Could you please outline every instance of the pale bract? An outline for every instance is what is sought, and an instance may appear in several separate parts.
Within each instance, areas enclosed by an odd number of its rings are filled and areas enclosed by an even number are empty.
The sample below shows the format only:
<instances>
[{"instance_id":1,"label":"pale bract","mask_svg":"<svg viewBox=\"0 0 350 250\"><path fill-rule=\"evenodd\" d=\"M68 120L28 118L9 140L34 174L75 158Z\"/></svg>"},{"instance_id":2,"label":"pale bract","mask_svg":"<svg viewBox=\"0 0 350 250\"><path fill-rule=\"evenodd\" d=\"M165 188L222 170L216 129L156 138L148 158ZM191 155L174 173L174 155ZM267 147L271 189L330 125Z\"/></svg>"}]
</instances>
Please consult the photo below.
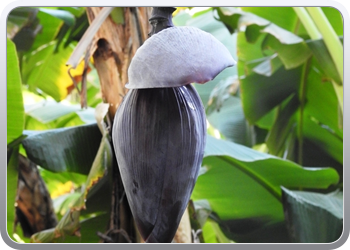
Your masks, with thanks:
<instances>
[{"instance_id":1,"label":"pale bract","mask_svg":"<svg viewBox=\"0 0 350 250\"><path fill-rule=\"evenodd\" d=\"M227 48L218 40L210 34L194 27L172 27L161 31L148 39L145 42L137 51L131 63L128 71L129 81L126 87L130 89L173 87L183 86L192 83L204 83L213 79L226 67L234 66L236 63Z\"/></svg>"}]
</instances>

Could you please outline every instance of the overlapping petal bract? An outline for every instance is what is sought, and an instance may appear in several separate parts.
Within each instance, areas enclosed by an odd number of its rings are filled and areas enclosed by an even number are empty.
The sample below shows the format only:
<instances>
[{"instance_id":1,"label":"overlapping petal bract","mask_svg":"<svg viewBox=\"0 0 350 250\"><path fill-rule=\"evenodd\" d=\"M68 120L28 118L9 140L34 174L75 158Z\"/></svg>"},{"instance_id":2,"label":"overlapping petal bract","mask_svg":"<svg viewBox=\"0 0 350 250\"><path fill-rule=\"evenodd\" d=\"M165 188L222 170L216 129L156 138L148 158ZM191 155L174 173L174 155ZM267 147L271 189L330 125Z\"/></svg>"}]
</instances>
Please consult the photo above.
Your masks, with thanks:
<instances>
[{"instance_id":1,"label":"overlapping petal bract","mask_svg":"<svg viewBox=\"0 0 350 250\"><path fill-rule=\"evenodd\" d=\"M173 238L183 213L187 205L196 180L203 156L206 136L206 125L204 108L196 91L191 84L182 87L168 88L136 89L129 90L116 114L113 129L113 139L116 155L127 197L138 228L143 238L149 242L170 242Z\"/></svg>"}]
</instances>

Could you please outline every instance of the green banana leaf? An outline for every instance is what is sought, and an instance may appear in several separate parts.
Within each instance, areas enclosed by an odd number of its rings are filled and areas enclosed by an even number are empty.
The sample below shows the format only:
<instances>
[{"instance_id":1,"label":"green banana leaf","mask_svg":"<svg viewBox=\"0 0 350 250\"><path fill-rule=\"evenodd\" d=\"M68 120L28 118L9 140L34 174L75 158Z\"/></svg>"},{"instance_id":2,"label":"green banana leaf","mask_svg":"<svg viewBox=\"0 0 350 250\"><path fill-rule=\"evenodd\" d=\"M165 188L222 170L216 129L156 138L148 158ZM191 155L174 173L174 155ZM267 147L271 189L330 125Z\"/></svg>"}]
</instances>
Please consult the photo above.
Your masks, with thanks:
<instances>
[{"instance_id":1,"label":"green banana leaf","mask_svg":"<svg viewBox=\"0 0 350 250\"><path fill-rule=\"evenodd\" d=\"M42 46L44 46L54 40L58 34L60 29L63 25L64 21L54 16L44 12L40 11L39 11L36 17L40 20L39 24L43 27L41 31L35 37L34 43L30 49L30 50L25 54L30 56L29 54L38 49Z\"/></svg>"},{"instance_id":2,"label":"green banana leaf","mask_svg":"<svg viewBox=\"0 0 350 250\"><path fill-rule=\"evenodd\" d=\"M75 23L75 16L68 11L56 9L46 8L39 8L40 12L47 13L45 14L51 15L51 16L61 20L66 24L70 26L73 26Z\"/></svg>"},{"instance_id":3,"label":"green banana leaf","mask_svg":"<svg viewBox=\"0 0 350 250\"><path fill-rule=\"evenodd\" d=\"M291 69L299 66L305 62L310 57L311 53L310 49L308 48L303 39L291 32L282 28L274 23L261 17L249 12L246 12L232 8L217 8L218 13L220 20L224 22L231 32L239 30L244 27L245 29L245 37L249 43L255 43L260 36L264 36L262 49L271 49L276 52L283 63L286 69Z\"/></svg>"},{"instance_id":4,"label":"green banana leaf","mask_svg":"<svg viewBox=\"0 0 350 250\"><path fill-rule=\"evenodd\" d=\"M283 222L284 217L281 199L282 192L280 186L284 186L290 188L309 188L324 189L339 182L339 177L336 171L331 168L322 168L314 169L304 168L297 164L290 161L259 152L241 145L208 136L202 167L201 175L199 176L192 195L193 201L202 200L207 200L211 209L221 221L226 221L247 219L254 222L246 234L250 233L255 230L260 229L272 224ZM245 234L239 231L235 233Z\"/></svg>"},{"instance_id":5,"label":"green banana leaf","mask_svg":"<svg viewBox=\"0 0 350 250\"><path fill-rule=\"evenodd\" d=\"M333 79L336 83L341 84L342 84L342 82L336 67L332 58L327 48L323 39L319 39L321 40L312 40L306 41L306 42L308 46L311 50L316 59L320 65L320 67L325 73L329 78Z\"/></svg>"},{"instance_id":6,"label":"green banana leaf","mask_svg":"<svg viewBox=\"0 0 350 250\"><path fill-rule=\"evenodd\" d=\"M245 118L241 104L241 100L236 97L230 96L223 104L222 108L207 115L207 118L209 122L214 128L218 129L227 140L247 146L252 146L254 138L251 137L252 133L251 128Z\"/></svg>"},{"instance_id":7,"label":"green banana leaf","mask_svg":"<svg viewBox=\"0 0 350 250\"><path fill-rule=\"evenodd\" d=\"M283 68L279 68L272 76L268 77L256 74L252 74L241 80L242 104L246 119L252 124L256 122L292 94L296 92L299 86L301 71L301 66L292 70L286 70Z\"/></svg>"},{"instance_id":8,"label":"green banana leaf","mask_svg":"<svg viewBox=\"0 0 350 250\"><path fill-rule=\"evenodd\" d=\"M334 64L325 48L323 40L317 41L304 40L306 32L302 26L296 25L298 18L291 7L270 7L265 8L245 7L243 11L233 8L216 8L220 18L231 32L238 30L237 40L238 66L242 105L246 119L251 123L261 128L270 129L266 142L270 153L280 156L285 155L292 160L302 159L311 166L331 166L340 171L343 157L342 139L343 135L341 114L339 117L337 97L331 82L331 78L338 79ZM332 26L340 25L337 11L332 11L326 8L327 14L335 18L331 19ZM318 161L314 153L307 157L307 154L314 151L319 153L325 161ZM299 102L288 103L293 94ZM289 34L294 31L299 37ZM287 16L289 20L282 20ZM289 110L284 108L290 106ZM242 32L239 28L244 28Z\"/></svg>"},{"instance_id":9,"label":"green banana leaf","mask_svg":"<svg viewBox=\"0 0 350 250\"><path fill-rule=\"evenodd\" d=\"M68 105L49 100L45 101L42 101L34 104L28 105L25 106L26 112L26 114L34 118L40 122L45 124L53 121L61 117L62 116L69 114L73 112L80 111L81 109L80 105Z\"/></svg>"},{"instance_id":10,"label":"green banana leaf","mask_svg":"<svg viewBox=\"0 0 350 250\"><path fill-rule=\"evenodd\" d=\"M98 151L92 165L84 186L80 192L70 201L72 204L63 216L55 228L39 232L31 236L31 242L41 243L54 242L64 242L72 239L68 236L78 236L78 241L84 239L84 242L97 242L99 238L95 235L97 231L103 231L106 229L109 218L106 214L105 206L109 206L111 194L110 184L108 180L110 179L107 175L111 170L113 159L113 155L110 140L106 133L102 138ZM95 222L94 226L88 226L87 222L94 218L98 219L98 221L94 220L90 222ZM99 201L98 204L93 205L96 201L96 195L98 200L101 196L104 199L103 202ZM79 230L83 227L82 222L87 223L85 230ZM80 217L82 216L84 209L85 211L84 217ZM101 209L101 204L102 206L105 209ZM91 198L93 202L89 202ZM98 212L96 207L100 209Z\"/></svg>"},{"instance_id":11,"label":"green banana leaf","mask_svg":"<svg viewBox=\"0 0 350 250\"><path fill-rule=\"evenodd\" d=\"M296 128L295 129L296 123L295 114L299 106L299 101L297 95L293 95L285 101L285 105L280 105L282 106L279 111L277 115L276 119L266 139L266 143L269 149L269 153L275 155L280 155L282 156L285 151L286 141Z\"/></svg>"},{"instance_id":12,"label":"green banana leaf","mask_svg":"<svg viewBox=\"0 0 350 250\"><path fill-rule=\"evenodd\" d=\"M311 192L299 191L293 191L286 188L282 188L283 192L283 205L286 218L287 226L292 242L301 243L331 243L339 239L343 231L343 192L338 192L327 194L323 194Z\"/></svg>"},{"instance_id":13,"label":"green banana leaf","mask_svg":"<svg viewBox=\"0 0 350 250\"><path fill-rule=\"evenodd\" d=\"M26 133L30 135L22 142L27 154L28 158L43 168L56 172L74 172L84 174L88 174L93 161L97 152L101 138L101 132L96 124L87 124L89 125L76 126L76 127L47 130L43 132L34 131L34 132L27 131Z\"/></svg>"},{"instance_id":14,"label":"green banana leaf","mask_svg":"<svg viewBox=\"0 0 350 250\"><path fill-rule=\"evenodd\" d=\"M23 127L24 129L24 114L23 101L21 87L21 77L19 68L19 64L17 56L16 48L13 42L9 39L7 39L7 144L8 144L17 138L22 135Z\"/></svg>"},{"instance_id":15,"label":"green banana leaf","mask_svg":"<svg viewBox=\"0 0 350 250\"><path fill-rule=\"evenodd\" d=\"M39 89L52 97L57 101L63 100L69 94L69 88L73 87L73 82L68 73L68 67L66 66L66 62L73 51L73 46L68 46L63 48L62 44L59 48L59 53L55 53L57 42L54 41L50 42L40 47L24 58L22 68L23 82L28 85L33 90Z\"/></svg>"}]
</instances>

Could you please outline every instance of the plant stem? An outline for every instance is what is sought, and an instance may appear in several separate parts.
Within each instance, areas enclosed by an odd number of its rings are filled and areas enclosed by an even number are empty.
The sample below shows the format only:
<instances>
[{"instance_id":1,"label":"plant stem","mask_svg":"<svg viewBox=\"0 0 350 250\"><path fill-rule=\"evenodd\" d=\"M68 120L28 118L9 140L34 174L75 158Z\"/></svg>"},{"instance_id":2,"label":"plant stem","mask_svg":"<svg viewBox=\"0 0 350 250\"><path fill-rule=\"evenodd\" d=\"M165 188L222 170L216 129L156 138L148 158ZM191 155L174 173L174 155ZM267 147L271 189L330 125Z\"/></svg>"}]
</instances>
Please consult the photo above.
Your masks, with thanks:
<instances>
[{"instance_id":1,"label":"plant stem","mask_svg":"<svg viewBox=\"0 0 350 250\"><path fill-rule=\"evenodd\" d=\"M303 66L301 79L301 83L299 95L300 107L299 125L298 134L298 144L299 142L298 151L298 162L301 166L302 165L303 153L303 125L304 109L306 97L306 86L308 73L311 61L310 57L305 64Z\"/></svg>"},{"instance_id":2,"label":"plant stem","mask_svg":"<svg viewBox=\"0 0 350 250\"><path fill-rule=\"evenodd\" d=\"M294 10L303 24L309 35L310 35L311 39L315 40L322 39L322 35L319 31L311 18L304 7L293 7Z\"/></svg>"},{"instance_id":3,"label":"plant stem","mask_svg":"<svg viewBox=\"0 0 350 250\"><path fill-rule=\"evenodd\" d=\"M310 36L312 40L323 39L324 40L328 50L334 62L343 84L343 47L337 35L320 7L307 7L306 9L303 7L293 7L293 8ZM343 86L337 85L332 79L332 83L338 100L338 102L343 115Z\"/></svg>"},{"instance_id":4,"label":"plant stem","mask_svg":"<svg viewBox=\"0 0 350 250\"><path fill-rule=\"evenodd\" d=\"M343 83L343 47L337 35L320 7L307 7L307 9L319 30L322 35L326 45L337 68L337 69Z\"/></svg>"},{"instance_id":5,"label":"plant stem","mask_svg":"<svg viewBox=\"0 0 350 250\"><path fill-rule=\"evenodd\" d=\"M333 86L338 99L340 108L343 115L343 86L338 84L333 80L332 79L332 84Z\"/></svg>"}]
</instances>

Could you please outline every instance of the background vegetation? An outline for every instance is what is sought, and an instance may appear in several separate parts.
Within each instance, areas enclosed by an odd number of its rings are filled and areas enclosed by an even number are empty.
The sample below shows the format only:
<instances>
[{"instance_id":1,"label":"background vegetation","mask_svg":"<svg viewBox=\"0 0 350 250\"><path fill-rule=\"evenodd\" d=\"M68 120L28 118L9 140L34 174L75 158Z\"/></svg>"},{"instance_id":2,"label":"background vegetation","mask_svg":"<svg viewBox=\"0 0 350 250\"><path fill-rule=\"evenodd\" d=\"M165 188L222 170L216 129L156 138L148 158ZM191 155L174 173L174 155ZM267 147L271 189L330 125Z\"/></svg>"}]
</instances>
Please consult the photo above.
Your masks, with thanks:
<instances>
[{"instance_id":1,"label":"background vegetation","mask_svg":"<svg viewBox=\"0 0 350 250\"><path fill-rule=\"evenodd\" d=\"M189 212L194 239L206 243L251 242L333 242L339 238L343 229L343 62L342 51L343 21L339 12L332 8L254 7L230 8L181 8L174 13L174 26L194 26L212 34L226 46L238 63L236 67L226 69L212 81L203 85L194 84L206 108L208 131L207 145L200 174L192 195ZM116 177L112 174L116 166L108 130L111 120L104 105L98 105L105 101L103 76L96 53L84 60L68 74L67 62L91 22L91 9L79 7L55 8L17 8L10 13L7 24L7 133L8 156L7 177L7 225L9 236L19 242L97 242L111 240L141 242L133 227L124 227L122 220L128 216L127 208L113 207ZM117 8L106 18L117 27L126 27L136 18L142 35L147 26L147 8ZM118 81L125 85L123 76L132 55L146 37L138 38L131 34L130 56L123 58ZM33 172L29 177L24 173L29 167ZM32 225L45 224L35 230ZM99 47L103 40L94 41ZM107 129L103 125L107 120Z\"/></svg>"}]
</instances>

